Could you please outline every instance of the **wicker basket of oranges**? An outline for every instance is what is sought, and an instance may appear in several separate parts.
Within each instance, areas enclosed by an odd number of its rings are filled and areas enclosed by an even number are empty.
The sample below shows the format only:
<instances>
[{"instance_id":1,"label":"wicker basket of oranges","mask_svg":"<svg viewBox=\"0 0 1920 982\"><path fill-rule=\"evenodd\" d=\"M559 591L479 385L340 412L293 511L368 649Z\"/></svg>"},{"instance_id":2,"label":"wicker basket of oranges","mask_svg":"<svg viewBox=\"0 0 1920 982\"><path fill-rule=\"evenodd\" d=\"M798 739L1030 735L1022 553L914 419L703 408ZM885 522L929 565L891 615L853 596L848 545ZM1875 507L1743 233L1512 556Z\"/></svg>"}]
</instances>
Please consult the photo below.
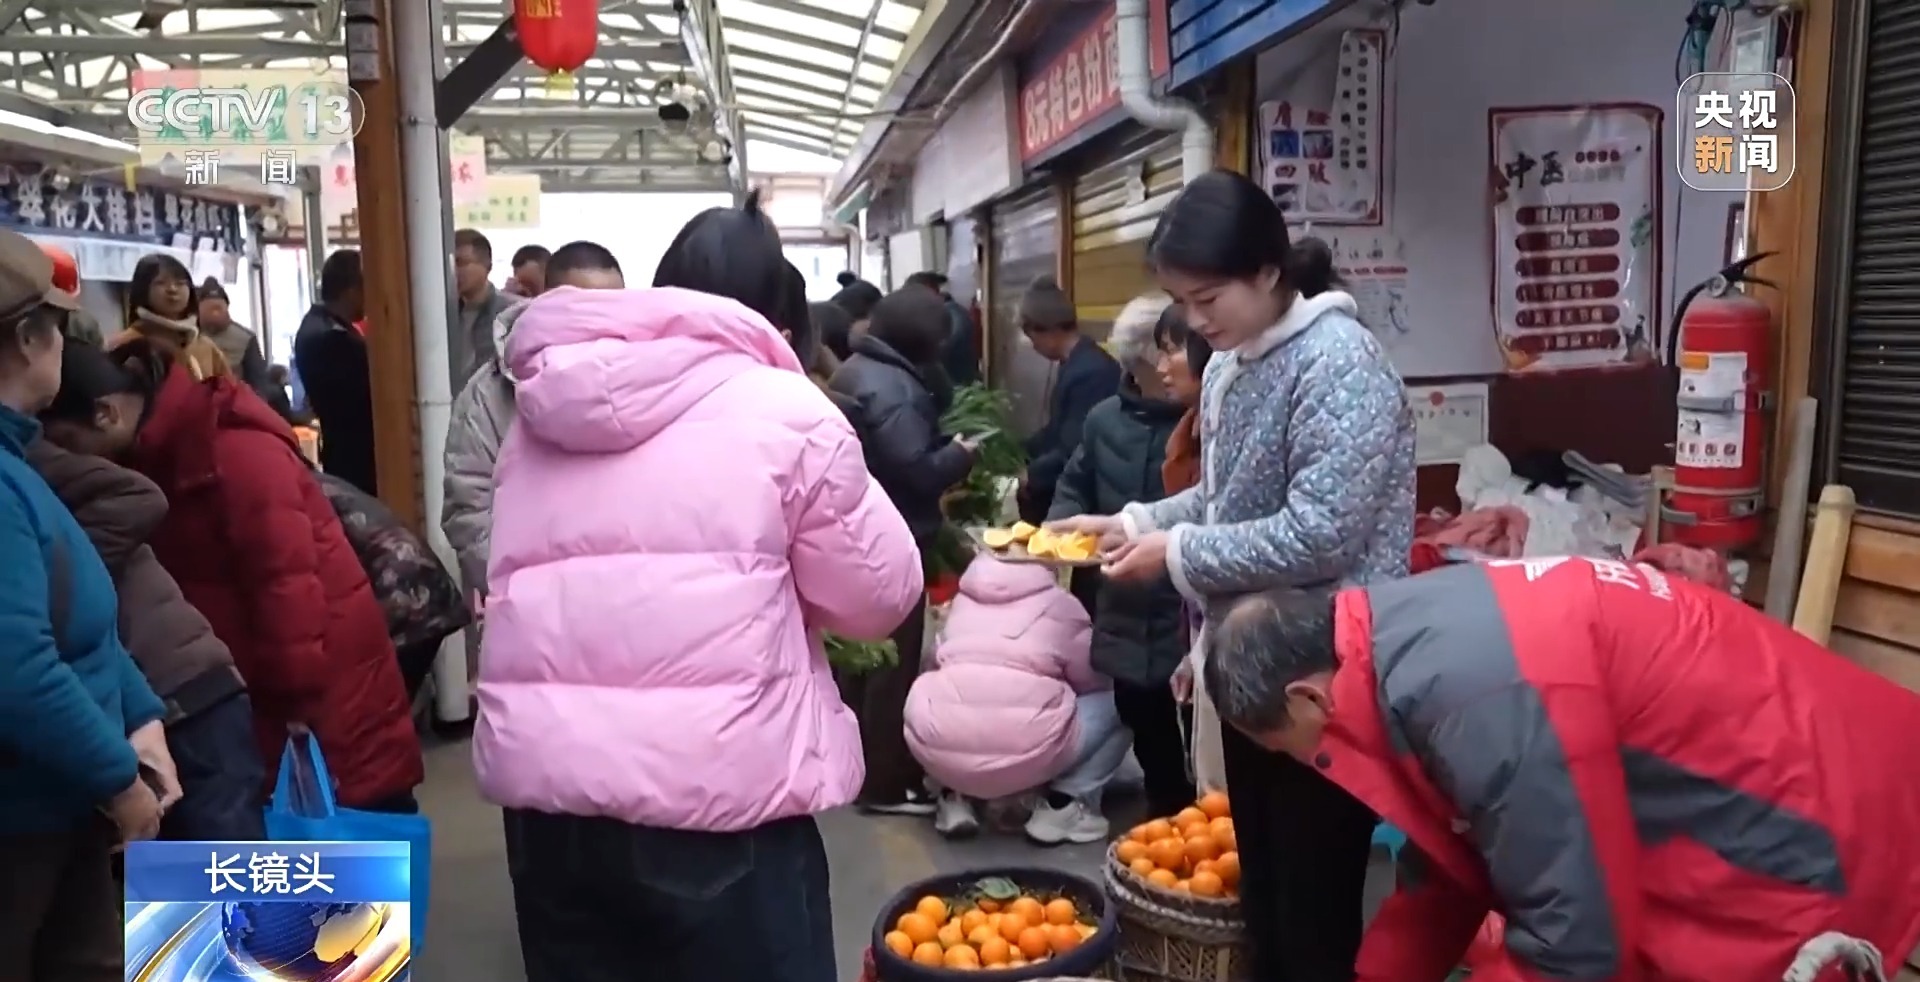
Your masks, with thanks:
<instances>
[{"instance_id":1,"label":"wicker basket of oranges","mask_svg":"<svg viewBox=\"0 0 1920 982\"><path fill-rule=\"evenodd\" d=\"M1240 866L1229 800L1224 793L1212 792L1171 817L1151 820L1133 828L1109 848L1106 866L1109 893L1116 902L1123 928L1117 959L1126 978L1170 982L1227 982L1238 977L1243 930L1238 893Z\"/></svg>"},{"instance_id":2,"label":"wicker basket of oranges","mask_svg":"<svg viewBox=\"0 0 1920 982\"><path fill-rule=\"evenodd\" d=\"M948 982L957 972L1007 982L1073 977L1101 977L1112 958L1118 934L1115 907L1096 883L1063 871L1036 868L986 870L940 876L912 884L893 897L881 910L873 931L873 969L877 982Z\"/></svg>"}]
</instances>

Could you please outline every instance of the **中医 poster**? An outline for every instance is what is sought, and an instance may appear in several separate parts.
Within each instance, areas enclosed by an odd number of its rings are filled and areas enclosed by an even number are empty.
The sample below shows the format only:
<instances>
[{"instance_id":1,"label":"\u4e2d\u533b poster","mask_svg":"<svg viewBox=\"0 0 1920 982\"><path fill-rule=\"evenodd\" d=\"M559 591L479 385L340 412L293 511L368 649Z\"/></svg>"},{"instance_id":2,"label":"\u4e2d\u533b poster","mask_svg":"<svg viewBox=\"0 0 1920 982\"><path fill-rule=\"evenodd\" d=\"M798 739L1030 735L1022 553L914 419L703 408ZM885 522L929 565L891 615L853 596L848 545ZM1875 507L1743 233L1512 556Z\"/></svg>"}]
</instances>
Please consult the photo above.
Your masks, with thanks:
<instances>
[{"instance_id":1,"label":"\u4e2d\u533b poster","mask_svg":"<svg viewBox=\"0 0 1920 982\"><path fill-rule=\"evenodd\" d=\"M1491 111L1492 310L1498 342L1510 373L1596 367L1654 358L1660 319L1662 109L1635 104L1501 109Z\"/></svg>"}]
</instances>

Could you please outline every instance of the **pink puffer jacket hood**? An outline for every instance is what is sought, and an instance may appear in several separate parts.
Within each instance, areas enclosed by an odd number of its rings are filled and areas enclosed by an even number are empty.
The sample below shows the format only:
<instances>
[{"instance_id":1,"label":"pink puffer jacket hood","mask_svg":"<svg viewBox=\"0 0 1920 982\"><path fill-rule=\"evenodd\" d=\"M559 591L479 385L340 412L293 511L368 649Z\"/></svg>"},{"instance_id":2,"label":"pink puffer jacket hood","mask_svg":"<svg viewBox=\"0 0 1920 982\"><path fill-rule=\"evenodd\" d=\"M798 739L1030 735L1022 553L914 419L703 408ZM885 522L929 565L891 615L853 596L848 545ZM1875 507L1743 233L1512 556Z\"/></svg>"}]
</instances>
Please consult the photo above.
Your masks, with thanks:
<instances>
[{"instance_id":1,"label":"pink puffer jacket hood","mask_svg":"<svg viewBox=\"0 0 1920 982\"><path fill-rule=\"evenodd\" d=\"M912 609L922 590L919 557L906 525L865 469L859 444L845 418L804 374L789 347L764 319L732 300L675 289L592 291L562 288L530 301L508 342L505 362L516 382L516 416L496 465L475 758L481 792L495 804L670 828L729 831L845 805L864 780L858 728L837 693L818 640L820 630L863 639L885 638Z\"/></svg>"},{"instance_id":2,"label":"pink puffer jacket hood","mask_svg":"<svg viewBox=\"0 0 1920 982\"><path fill-rule=\"evenodd\" d=\"M945 787L979 798L996 798L1033 789L1057 776L1072 762L1078 738L1077 695L1105 688L1108 682L1089 667L1091 624L1082 604L1058 585L1053 571L1040 565L1004 563L985 556L975 559L963 576L931 664L912 686L905 710L906 741L930 776Z\"/></svg>"}]
</instances>

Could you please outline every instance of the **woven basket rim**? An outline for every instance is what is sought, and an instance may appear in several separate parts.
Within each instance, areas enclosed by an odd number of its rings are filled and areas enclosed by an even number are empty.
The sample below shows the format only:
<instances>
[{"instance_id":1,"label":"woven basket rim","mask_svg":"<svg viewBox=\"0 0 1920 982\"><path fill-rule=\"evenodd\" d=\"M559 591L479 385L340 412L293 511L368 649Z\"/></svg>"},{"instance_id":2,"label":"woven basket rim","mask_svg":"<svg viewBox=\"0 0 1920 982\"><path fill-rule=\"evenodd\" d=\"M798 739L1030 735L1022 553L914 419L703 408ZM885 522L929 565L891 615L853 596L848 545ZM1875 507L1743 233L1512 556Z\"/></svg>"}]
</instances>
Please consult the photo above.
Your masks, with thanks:
<instances>
[{"instance_id":1,"label":"woven basket rim","mask_svg":"<svg viewBox=\"0 0 1920 982\"><path fill-rule=\"evenodd\" d=\"M1239 921L1240 900L1236 897L1210 898L1169 890L1154 884L1140 876L1119 860L1117 853L1120 839L1109 845L1106 858L1109 877L1137 891L1141 898L1151 900L1164 907L1198 916Z\"/></svg>"}]
</instances>

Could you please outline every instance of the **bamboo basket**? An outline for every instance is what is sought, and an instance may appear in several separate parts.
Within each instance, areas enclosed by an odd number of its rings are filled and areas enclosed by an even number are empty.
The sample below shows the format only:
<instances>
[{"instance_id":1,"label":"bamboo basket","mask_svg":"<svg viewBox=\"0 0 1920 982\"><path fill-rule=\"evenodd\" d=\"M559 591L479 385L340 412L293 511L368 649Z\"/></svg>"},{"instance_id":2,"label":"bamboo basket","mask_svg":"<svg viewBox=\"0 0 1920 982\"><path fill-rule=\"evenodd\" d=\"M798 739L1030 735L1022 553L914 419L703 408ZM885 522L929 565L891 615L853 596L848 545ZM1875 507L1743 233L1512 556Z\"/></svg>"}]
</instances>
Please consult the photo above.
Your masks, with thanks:
<instances>
[{"instance_id":1,"label":"bamboo basket","mask_svg":"<svg viewBox=\"0 0 1920 982\"><path fill-rule=\"evenodd\" d=\"M1197 897L1160 888L1144 881L1120 862L1111 846L1105 864L1107 892L1116 905L1121 927L1116 961L1125 982L1238 982L1245 970L1246 958L1243 947L1244 925L1238 900Z\"/></svg>"}]
</instances>

